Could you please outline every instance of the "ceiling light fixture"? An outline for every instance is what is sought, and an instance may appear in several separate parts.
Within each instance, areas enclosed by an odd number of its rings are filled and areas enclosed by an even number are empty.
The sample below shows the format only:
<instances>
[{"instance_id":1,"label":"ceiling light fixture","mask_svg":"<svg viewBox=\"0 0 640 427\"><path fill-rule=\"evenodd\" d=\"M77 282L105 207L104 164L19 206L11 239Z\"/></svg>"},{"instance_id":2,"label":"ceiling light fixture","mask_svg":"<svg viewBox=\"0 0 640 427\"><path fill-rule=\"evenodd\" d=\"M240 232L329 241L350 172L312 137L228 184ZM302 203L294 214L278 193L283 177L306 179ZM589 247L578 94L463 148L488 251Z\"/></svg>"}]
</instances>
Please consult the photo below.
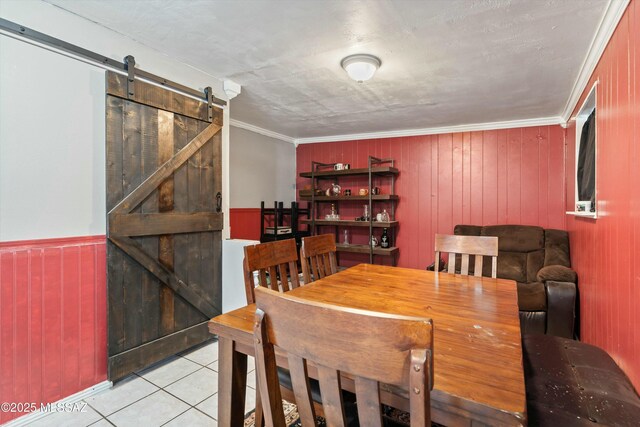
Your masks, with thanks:
<instances>
[{"instance_id":1,"label":"ceiling light fixture","mask_svg":"<svg viewBox=\"0 0 640 427\"><path fill-rule=\"evenodd\" d=\"M368 80L372 78L376 71L381 65L380 59L372 55L366 54L356 54L345 57L341 62L342 68L346 71L350 78L360 83Z\"/></svg>"}]
</instances>

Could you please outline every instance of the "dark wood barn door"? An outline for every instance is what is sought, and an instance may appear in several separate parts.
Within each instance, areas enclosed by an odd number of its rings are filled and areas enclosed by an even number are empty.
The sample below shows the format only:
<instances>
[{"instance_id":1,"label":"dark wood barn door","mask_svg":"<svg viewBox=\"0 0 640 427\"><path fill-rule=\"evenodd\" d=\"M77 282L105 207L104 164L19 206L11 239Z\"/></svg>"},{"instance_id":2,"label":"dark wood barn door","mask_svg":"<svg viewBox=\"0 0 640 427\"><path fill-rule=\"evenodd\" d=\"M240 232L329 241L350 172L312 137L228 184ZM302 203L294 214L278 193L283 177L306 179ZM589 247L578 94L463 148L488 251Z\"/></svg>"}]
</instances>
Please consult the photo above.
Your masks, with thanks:
<instances>
[{"instance_id":1,"label":"dark wood barn door","mask_svg":"<svg viewBox=\"0 0 640 427\"><path fill-rule=\"evenodd\" d=\"M127 77L108 71L106 104L107 148L106 152L108 229L107 266L108 300L108 356L109 380L115 380L208 339L207 320L221 313L221 234L223 219L219 209L221 186L221 141L222 111L214 106L211 116L207 103L140 81L135 81L135 91L127 87Z\"/></svg>"}]
</instances>

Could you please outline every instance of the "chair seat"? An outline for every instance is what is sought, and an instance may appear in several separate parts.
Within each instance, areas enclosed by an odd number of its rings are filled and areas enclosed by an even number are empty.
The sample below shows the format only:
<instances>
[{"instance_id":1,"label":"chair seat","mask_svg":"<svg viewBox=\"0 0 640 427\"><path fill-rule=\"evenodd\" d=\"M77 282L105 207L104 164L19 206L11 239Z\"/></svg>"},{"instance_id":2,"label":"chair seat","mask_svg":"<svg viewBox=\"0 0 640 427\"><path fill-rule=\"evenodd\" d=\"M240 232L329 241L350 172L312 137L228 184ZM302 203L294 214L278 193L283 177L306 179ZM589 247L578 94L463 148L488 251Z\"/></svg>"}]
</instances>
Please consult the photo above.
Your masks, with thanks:
<instances>
[{"instance_id":1,"label":"chair seat","mask_svg":"<svg viewBox=\"0 0 640 427\"><path fill-rule=\"evenodd\" d=\"M517 282L518 306L520 311L547 311L547 297L544 284L540 282L525 283Z\"/></svg>"}]
</instances>

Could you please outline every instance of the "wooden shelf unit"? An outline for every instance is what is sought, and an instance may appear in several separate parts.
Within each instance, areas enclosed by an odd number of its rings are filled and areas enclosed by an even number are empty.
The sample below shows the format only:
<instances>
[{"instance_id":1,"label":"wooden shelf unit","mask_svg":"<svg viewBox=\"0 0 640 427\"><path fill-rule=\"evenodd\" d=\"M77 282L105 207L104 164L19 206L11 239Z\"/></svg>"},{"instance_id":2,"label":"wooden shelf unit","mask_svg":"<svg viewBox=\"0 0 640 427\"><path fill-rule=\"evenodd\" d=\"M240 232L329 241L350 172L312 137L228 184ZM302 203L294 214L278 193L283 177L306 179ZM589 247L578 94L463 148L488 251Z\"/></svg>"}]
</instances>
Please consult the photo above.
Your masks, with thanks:
<instances>
[{"instance_id":1,"label":"wooden shelf unit","mask_svg":"<svg viewBox=\"0 0 640 427\"><path fill-rule=\"evenodd\" d=\"M331 202L354 201L365 201L369 200L369 196L351 195L353 196L306 196L300 197L300 200L305 201L312 201L313 198L315 202ZM399 199L398 195L388 194L384 194L380 195L371 195L372 200L377 201L396 201Z\"/></svg>"},{"instance_id":2,"label":"wooden shelf unit","mask_svg":"<svg viewBox=\"0 0 640 427\"><path fill-rule=\"evenodd\" d=\"M342 243L337 243L336 248L338 252L354 253L369 254L370 250L368 245L356 245L352 244L346 245ZM399 249L398 247L381 248L380 246L373 248L374 255L390 256L394 256L398 253Z\"/></svg>"},{"instance_id":3,"label":"wooden shelf unit","mask_svg":"<svg viewBox=\"0 0 640 427\"><path fill-rule=\"evenodd\" d=\"M304 224L320 226L339 226L362 227L370 227L370 221L342 220L324 220L320 219L312 220L304 219L300 221L303 225ZM374 221L373 220L372 227L377 228L390 228L397 227L400 223L397 221L390 221L386 222Z\"/></svg>"},{"instance_id":4,"label":"wooden shelf unit","mask_svg":"<svg viewBox=\"0 0 640 427\"><path fill-rule=\"evenodd\" d=\"M395 219L395 207L400 198L395 193L395 179L399 173L398 169L394 167L394 159L380 159L369 155L367 168L363 168L340 170L334 170L335 163L329 163L311 162L311 172L303 172L298 175L304 178L310 178L312 191L320 188L319 182L330 180L337 182L344 177L368 177L368 195L334 196L319 195L314 192L310 195L302 196L298 199L310 202L310 219L300 220L300 224L307 224L311 234L317 234L319 227L334 226L335 230L337 246L337 251L342 252L362 254L369 254L369 262L374 263L374 255L378 256L391 257L395 266L400 248L394 246L387 248L375 247L365 244L349 244L339 243L338 227L369 227L368 241L371 241L374 229L386 228L392 243L396 238L396 230L400 224ZM330 220L319 218L317 204L322 203L333 203L337 204L357 201L368 201L369 221L358 221L350 219ZM377 202L388 202L390 206L390 221L380 222L375 220L373 205ZM372 195L373 183L373 178L385 177L391 180L389 194Z\"/></svg>"},{"instance_id":5,"label":"wooden shelf unit","mask_svg":"<svg viewBox=\"0 0 640 427\"><path fill-rule=\"evenodd\" d=\"M345 176L368 175L370 170L369 168L356 168L358 169L334 170L329 170L310 172L303 172L299 174L300 177L309 178L329 178ZM384 167L371 167L371 174L381 176L392 175L398 176L399 170L393 167L386 166ZM331 166L335 164L324 164L316 162L311 162L317 165L325 166ZM394 161L390 159L383 159L385 160Z\"/></svg>"}]
</instances>

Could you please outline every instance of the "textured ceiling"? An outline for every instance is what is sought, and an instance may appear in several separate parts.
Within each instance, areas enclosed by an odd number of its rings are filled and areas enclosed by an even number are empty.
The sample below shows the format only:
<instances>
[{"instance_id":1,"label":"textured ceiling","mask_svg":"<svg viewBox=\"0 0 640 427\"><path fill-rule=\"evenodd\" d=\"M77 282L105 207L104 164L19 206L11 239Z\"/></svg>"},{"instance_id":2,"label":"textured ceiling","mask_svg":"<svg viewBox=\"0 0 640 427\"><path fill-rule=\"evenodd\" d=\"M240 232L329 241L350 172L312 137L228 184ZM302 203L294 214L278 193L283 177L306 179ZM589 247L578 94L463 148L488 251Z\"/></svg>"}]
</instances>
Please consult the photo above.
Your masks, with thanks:
<instances>
[{"instance_id":1,"label":"textured ceiling","mask_svg":"<svg viewBox=\"0 0 640 427\"><path fill-rule=\"evenodd\" d=\"M120 33L185 63L218 77L231 79L242 85L242 93L231 102L231 118L295 138L435 127L558 116L564 107L607 4L607 0L438 0L298 1L122 0L46 0L51 3ZM340 67L340 59L352 53L371 53L382 59L382 66L372 81L361 84L351 81Z\"/></svg>"}]
</instances>

